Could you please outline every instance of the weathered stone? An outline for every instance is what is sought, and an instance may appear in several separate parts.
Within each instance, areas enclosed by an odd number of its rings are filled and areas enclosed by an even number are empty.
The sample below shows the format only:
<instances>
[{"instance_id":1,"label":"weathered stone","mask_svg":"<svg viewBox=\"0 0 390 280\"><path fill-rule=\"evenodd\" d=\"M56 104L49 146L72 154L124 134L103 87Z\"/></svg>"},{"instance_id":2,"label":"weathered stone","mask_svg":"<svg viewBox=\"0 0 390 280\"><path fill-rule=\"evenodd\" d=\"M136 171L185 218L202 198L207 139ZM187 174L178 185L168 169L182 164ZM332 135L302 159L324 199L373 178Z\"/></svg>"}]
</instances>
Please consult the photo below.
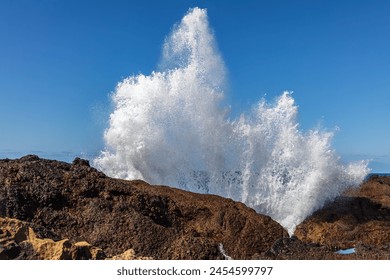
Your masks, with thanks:
<instances>
[{"instance_id":1,"label":"weathered stone","mask_svg":"<svg viewBox=\"0 0 390 280\"><path fill-rule=\"evenodd\" d=\"M16 219L6 218L0 218L0 230L1 234L0 241L0 259L29 259L52 260L67 260L72 259L76 260L87 259L105 259L105 255L102 250L91 245L86 242L80 242L73 244L67 239L57 241L47 238L39 238L31 227L33 225Z\"/></svg>"},{"instance_id":2,"label":"weathered stone","mask_svg":"<svg viewBox=\"0 0 390 280\"><path fill-rule=\"evenodd\" d=\"M298 226L295 233L299 239L305 242L311 242L326 246L333 249L333 251L354 247L360 248L352 258L358 257L360 253L364 254L360 258L367 258L372 253L370 258L375 259L390 259L390 177L372 176L357 189L352 189L348 191L334 201L330 203L307 219L302 224Z\"/></svg>"},{"instance_id":3,"label":"weathered stone","mask_svg":"<svg viewBox=\"0 0 390 280\"><path fill-rule=\"evenodd\" d=\"M312 215L297 227L294 238L289 238L286 231L269 217L257 213L241 203L213 195L198 194L164 186L152 186L140 180L130 181L113 179L90 167L88 161L76 158L72 164L42 159L32 155L16 160L0 160L0 259L200 259L390 259L390 177L373 176L357 189L350 190ZM348 255L337 254L336 250L354 247L355 253Z\"/></svg>"},{"instance_id":4,"label":"weathered stone","mask_svg":"<svg viewBox=\"0 0 390 280\"><path fill-rule=\"evenodd\" d=\"M33 224L42 237L58 240L70 239L61 243L38 243L42 246L52 246L54 252L57 245L63 249L62 255L57 254L54 258L72 258L76 255L83 259L86 255L70 245L82 240L102 249L109 256L120 255L131 247L138 255L160 259L224 259L223 253L218 249L221 243L227 254L236 259L249 259L255 254L266 252L277 239L287 235L286 231L269 217L259 214L241 203L213 195L198 194L163 186L152 186L142 181L128 181L109 178L80 159L76 159L73 164L41 159L35 156L27 156L17 160L0 161L0 200L1 204L0 215L19 219Z\"/></svg>"}]
</instances>

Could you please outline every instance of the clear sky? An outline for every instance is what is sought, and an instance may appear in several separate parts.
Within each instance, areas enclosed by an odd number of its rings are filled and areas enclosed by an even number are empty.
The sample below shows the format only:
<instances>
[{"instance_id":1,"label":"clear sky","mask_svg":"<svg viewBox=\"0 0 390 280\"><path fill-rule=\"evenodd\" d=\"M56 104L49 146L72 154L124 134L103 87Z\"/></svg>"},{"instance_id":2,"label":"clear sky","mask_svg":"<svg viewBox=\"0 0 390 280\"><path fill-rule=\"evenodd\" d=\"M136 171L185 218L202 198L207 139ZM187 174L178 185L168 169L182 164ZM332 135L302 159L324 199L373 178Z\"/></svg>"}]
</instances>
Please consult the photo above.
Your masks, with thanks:
<instances>
[{"instance_id":1,"label":"clear sky","mask_svg":"<svg viewBox=\"0 0 390 280\"><path fill-rule=\"evenodd\" d=\"M313 0L201 1L179 0L151 1L139 0L0 0L0 157L17 157L27 153L34 153L45 157L69 160L74 156L84 154L91 157L104 147L103 136L111 109L110 94L120 80L130 75L142 73L147 75L157 68L161 55L162 43L173 27L191 7L206 8L219 49L228 69L229 88L227 97L235 115L263 97L271 101L285 90L292 91L298 107L301 130L307 130L319 125L330 130L337 130L332 145L344 160L371 159L371 168L376 172L390 172L390 1L350 0Z\"/></svg>"}]
</instances>

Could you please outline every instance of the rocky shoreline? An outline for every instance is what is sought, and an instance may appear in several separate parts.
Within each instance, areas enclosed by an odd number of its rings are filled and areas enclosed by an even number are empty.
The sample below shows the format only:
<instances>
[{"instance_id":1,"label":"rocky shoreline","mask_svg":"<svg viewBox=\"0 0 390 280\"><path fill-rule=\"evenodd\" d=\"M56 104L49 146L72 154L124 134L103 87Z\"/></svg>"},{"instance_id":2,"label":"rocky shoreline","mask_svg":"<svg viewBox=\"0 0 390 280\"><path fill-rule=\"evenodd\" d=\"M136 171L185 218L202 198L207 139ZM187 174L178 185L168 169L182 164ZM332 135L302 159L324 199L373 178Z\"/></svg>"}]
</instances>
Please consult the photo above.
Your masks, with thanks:
<instances>
[{"instance_id":1,"label":"rocky shoreline","mask_svg":"<svg viewBox=\"0 0 390 280\"><path fill-rule=\"evenodd\" d=\"M309 217L298 227L293 238L289 238L286 230L268 216L259 214L239 202L213 195L197 194L165 186L152 186L140 180L129 181L110 178L90 166L87 160L76 158L72 164L39 158L33 154L16 160L0 159L0 259L228 259L390 259L390 177L372 176L357 189L350 190ZM346 255L338 254L339 249L355 248L355 253Z\"/></svg>"}]
</instances>

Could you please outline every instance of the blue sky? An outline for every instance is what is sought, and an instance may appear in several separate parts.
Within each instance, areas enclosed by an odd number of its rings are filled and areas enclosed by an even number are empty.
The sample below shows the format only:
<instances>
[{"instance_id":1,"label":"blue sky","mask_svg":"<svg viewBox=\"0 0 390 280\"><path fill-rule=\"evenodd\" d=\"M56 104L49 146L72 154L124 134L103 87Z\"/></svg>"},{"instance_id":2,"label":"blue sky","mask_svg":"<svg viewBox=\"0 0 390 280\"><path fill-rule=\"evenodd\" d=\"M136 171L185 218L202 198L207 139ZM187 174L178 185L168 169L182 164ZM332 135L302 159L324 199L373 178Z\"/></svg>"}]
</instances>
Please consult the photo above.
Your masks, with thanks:
<instances>
[{"instance_id":1,"label":"blue sky","mask_svg":"<svg viewBox=\"0 0 390 280\"><path fill-rule=\"evenodd\" d=\"M333 146L345 161L371 158L371 166L375 172L390 172L390 114L390 1L322 1L312 0L290 1L285 0L251 1L194 1L178 0L152 1L112 0L108 1L66 0L0 0L0 157L14 157L29 153L36 153L45 157L69 160L77 154L93 155L104 147L103 136L111 109L109 96L119 81L127 76L140 73L149 74L156 69L160 59L163 41L173 27L191 7L207 8L210 24L214 31L219 48L228 70L229 87L227 98L236 115L263 97L271 101L285 90L292 91L298 107L301 130L307 130L319 125L330 130L340 128L335 134Z\"/></svg>"}]
</instances>

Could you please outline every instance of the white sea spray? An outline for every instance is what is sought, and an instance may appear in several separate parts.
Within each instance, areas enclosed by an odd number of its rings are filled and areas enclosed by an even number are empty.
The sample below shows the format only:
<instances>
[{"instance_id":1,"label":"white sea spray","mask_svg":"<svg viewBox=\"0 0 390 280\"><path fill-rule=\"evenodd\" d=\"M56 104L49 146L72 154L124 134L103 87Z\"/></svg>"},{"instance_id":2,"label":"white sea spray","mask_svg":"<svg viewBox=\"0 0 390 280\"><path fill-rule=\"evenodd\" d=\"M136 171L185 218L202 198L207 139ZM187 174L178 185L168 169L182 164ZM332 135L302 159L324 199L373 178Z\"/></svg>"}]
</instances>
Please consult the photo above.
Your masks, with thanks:
<instances>
[{"instance_id":1,"label":"white sea spray","mask_svg":"<svg viewBox=\"0 0 390 280\"><path fill-rule=\"evenodd\" d=\"M163 50L162 70L148 75L131 76L119 83L112 97L115 108L110 117L110 123L104 134L106 148L93 164L112 177L128 179L142 179L154 184L163 184L197 192L217 194L243 202L260 213L269 215L287 229L291 236L299 223L329 200L333 199L348 187L358 185L369 172L366 161L344 165L330 144L334 133L318 129L302 132L297 121L297 107L291 94L285 91L275 102L259 101L251 112L246 112L236 119L229 119L228 107L224 106L225 67L208 24L206 9L193 8L188 12L166 40Z\"/></svg>"}]
</instances>

